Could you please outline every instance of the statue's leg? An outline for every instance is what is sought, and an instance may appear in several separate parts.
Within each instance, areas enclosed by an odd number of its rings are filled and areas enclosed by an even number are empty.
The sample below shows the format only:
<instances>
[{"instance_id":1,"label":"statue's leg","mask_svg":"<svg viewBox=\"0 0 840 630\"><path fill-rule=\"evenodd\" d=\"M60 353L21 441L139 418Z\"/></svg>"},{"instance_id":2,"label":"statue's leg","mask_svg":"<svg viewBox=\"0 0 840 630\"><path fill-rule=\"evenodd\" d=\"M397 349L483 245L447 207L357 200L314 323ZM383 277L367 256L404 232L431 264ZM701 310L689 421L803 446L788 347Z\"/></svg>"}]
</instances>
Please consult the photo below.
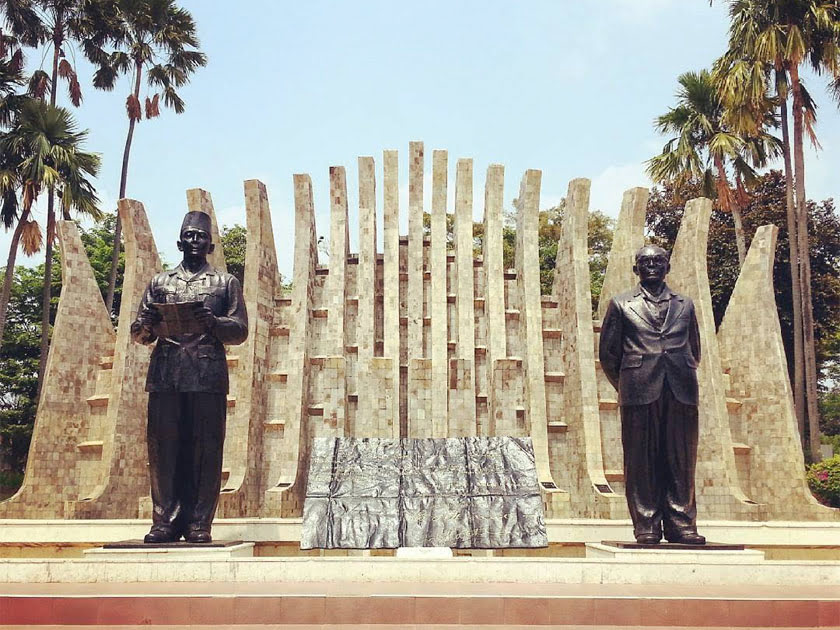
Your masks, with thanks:
<instances>
[{"instance_id":1,"label":"statue's leg","mask_svg":"<svg viewBox=\"0 0 840 630\"><path fill-rule=\"evenodd\" d=\"M696 532L696 508L694 483L698 441L698 408L694 405L685 405L676 400L667 384L662 396L665 402L665 415L663 424L664 436L664 453L665 511L664 518L666 538L670 540L680 539L687 533Z\"/></svg>"},{"instance_id":2,"label":"statue's leg","mask_svg":"<svg viewBox=\"0 0 840 630\"><path fill-rule=\"evenodd\" d=\"M189 513L186 518L188 529L203 531L209 533L218 502L221 485L222 466L226 416L226 395L217 393L191 393L191 425L192 429L191 456L191 484L194 490Z\"/></svg>"},{"instance_id":3,"label":"statue's leg","mask_svg":"<svg viewBox=\"0 0 840 630\"><path fill-rule=\"evenodd\" d=\"M624 457L625 489L627 502L634 528L634 536L653 535L658 540L661 535L661 485L657 479L658 463L660 455L661 400L647 405L631 405L621 406L622 441Z\"/></svg>"},{"instance_id":4,"label":"statue's leg","mask_svg":"<svg viewBox=\"0 0 840 630\"><path fill-rule=\"evenodd\" d=\"M151 488L153 528L158 530L163 538L176 535L177 521L182 509L178 494L178 461L181 427L182 395L176 392L151 392L149 396L148 411L147 440Z\"/></svg>"}]
</instances>

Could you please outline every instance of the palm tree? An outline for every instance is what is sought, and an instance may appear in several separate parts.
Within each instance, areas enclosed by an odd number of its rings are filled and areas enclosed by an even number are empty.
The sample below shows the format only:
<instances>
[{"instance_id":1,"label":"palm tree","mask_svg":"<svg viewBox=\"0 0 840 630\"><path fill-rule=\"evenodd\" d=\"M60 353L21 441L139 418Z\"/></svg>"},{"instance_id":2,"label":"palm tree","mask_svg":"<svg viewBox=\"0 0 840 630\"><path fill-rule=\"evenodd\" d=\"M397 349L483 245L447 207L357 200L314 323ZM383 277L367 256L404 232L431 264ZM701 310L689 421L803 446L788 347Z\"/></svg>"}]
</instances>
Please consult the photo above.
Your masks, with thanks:
<instances>
[{"instance_id":1,"label":"palm tree","mask_svg":"<svg viewBox=\"0 0 840 630\"><path fill-rule=\"evenodd\" d=\"M786 173L791 180L789 240L796 243L796 250L791 249L792 276L798 285L799 295L800 327L794 329L794 338L802 346L801 369L805 376L795 373L795 386L804 380L804 393L797 396L802 425L807 421L811 457L819 459L819 416L817 401L817 379L808 231L805 186L804 139L807 134L816 147L814 104L800 77L801 67L808 64L816 73L829 72L835 80L831 87L840 86L840 9L837 3L820 0L730 0L729 53L735 57L748 60L758 67L772 68L776 75L784 136L788 134L787 105L788 91L792 99L793 132L785 156ZM792 165L790 154L792 144Z\"/></svg>"},{"instance_id":2,"label":"palm tree","mask_svg":"<svg viewBox=\"0 0 840 630\"><path fill-rule=\"evenodd\" d=\"M20 243L23 242L25 254L30 255L40 248L40 230L35 222L28 220L29 210L20 215L17 193L18 168L21 160L19 155L3 151L0 155L0 217L6 230L14 228L0 295L0 346L2 342L17 252ZM2 56L0 63L0 126L8 128L16 123L22 107L28 96L17 91L24 83L22 71L23 55L15 38L2 34L0 41Z\"/></svg>"},{"instance_id":3,"label":"palm tree","mask_svg":"<svg viewBox=\"0 0 840 630\"><path fill-rule=\"evenodd\" d=\"M98 219L101 215L95 190L88 177L95 177L99 170L100 160L99 155L84 151L82 147L87 135L87 131L78 131L70 114L66 109L49 105L39 100L30 100L22 108L18 123L14 128L0 137L0 154L15 156L16 168L11 170L3 194L11 188L19 189L22 197L22 219L28 217L41 192L45 189L55 194L60 200L62 210L66 213L72 209ZM50 284L52 250L51 246L55 232L55 216L47 212L46 248L47 252L45 285ZM50 310L48 300L42 312L42 337L40 377L46 364L49 323ZM45 299L49 296L45 287Z\"/></svg>"},{"instance_id":4,"label":"palm tree","mask_svg":"<svg viewBox=\"0 0 840 630\"><path fill-rule=\"evenodd\" d=\"M721 209L732 213L739 259L742 265L747 251L741 215L741 205L744 201L745 185L756 179L752 164L760 166L778 152L778 140L763 130L751 136L740 135L724 124L724 109L709 71L683 73L678 79L677 105L655 120L655 127L660 133L676 135L665 144L662 153L647 161L647 171L654 181L661 183L696 179L701 182L703 193L710 198L717 198ZM728 168L733 171L735 184L734 189L730 186Z\"/></svg>"},{"instance_id":5,"label":"palm tree","mask_svg":"<svg viewBox=\"0 0 840 630\"><path fill-rule=\"evenodd\" d=\"M119 76L125 74L131 74L133 88L126 101L129 124L124 150L119 193L119 198L125 197L131 146L136 123L143 118L144 110L146 119L158 117L160 101L180 115L184 110L184 102L175 90L188 82L191 74L207 63L206 56L198 50L195 22L189 12L176 6L174 0L108 0L104 14L109 22L109 28L88 38L84 43L85 54L99 66L94 76L94 87L112 91ZM121 222L118 215L115 230L114 248L106 302L109 313L112 307L120 247ZM145 98L145 108L141 107L140 94L144 73L147 85L152 93ZM106 50L106 45L113 49Z\"/></svg>"}]
</instances>

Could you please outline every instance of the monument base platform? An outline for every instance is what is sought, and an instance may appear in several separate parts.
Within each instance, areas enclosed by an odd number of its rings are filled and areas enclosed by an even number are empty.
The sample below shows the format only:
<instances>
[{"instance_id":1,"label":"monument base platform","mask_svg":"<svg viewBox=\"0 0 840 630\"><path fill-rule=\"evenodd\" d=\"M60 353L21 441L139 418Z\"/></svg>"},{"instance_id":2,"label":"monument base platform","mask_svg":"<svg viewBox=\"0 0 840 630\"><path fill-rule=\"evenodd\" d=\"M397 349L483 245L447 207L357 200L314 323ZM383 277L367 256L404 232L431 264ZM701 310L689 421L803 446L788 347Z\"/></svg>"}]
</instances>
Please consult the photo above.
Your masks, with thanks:
<instances>
[{"instance_id":1,"label":"monument base platform","mask_svg":"<svg viewBox=\"0 0 840 630\"><path fill-rule=\"evenodd\" d=\"M150 627L168 625L232 627L261 624L274 628L303 623L313 627L372 627L376 624L391 624L395 627L520 627L536 626L669 627L767 628L784 627L831 627L840 625L840 594L836 586L706 587L585 584L522 585L496 582L467 586L457 583L417 584L374 583L349 585L341 581L313 583L268 582L261 584L175 584L5 585L0 588L0 606L4 628L17 624L96 625L100 627L143 625Z\"/></svg>"}]
</instances>

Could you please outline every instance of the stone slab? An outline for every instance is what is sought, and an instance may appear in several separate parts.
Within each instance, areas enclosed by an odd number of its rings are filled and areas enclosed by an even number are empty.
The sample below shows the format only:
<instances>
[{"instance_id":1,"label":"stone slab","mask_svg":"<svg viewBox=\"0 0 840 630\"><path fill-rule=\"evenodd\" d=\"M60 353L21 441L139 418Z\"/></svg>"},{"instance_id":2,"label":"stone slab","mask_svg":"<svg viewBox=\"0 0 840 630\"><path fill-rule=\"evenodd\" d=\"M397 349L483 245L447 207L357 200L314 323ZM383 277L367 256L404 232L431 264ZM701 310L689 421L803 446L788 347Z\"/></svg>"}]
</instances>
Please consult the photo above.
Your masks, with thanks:
<instances>
[{"instance_id":1,"label":"stone slab","mask_svg":"<svg viewBox=\"0 0 840 630\"><path fill-rule=\"evenodd\" d=\"M187 543L144 544L141 540L110 544L103 547L85 550L84 557L105 562L112 560L126 560L138 562L160 560L171 562L187 562L200 559L223 561L235 558L252 558L255 543L236 541L228 543L193 544Z\"/></svg>"},{"instance_id":2,"label":"stone slab","mask_svg":"<svg viewBox=\"0 0 840 630\"><path fill-rule=\"evenodd\" d=\"M703 549L699 546L666 544L621 548L610 544L596 543L586 543L586 557L593 559L607 559L628 561L632 562L664 564L675 563L683 564L687 563L736 564L753 564L763 562L765 557L764 552L756 550L740 549Z\"/></svg>"},{"instance_id":3,"label":"stone slab","mask_svg":"<svg viewBox=\"0 0 840 630\"><path fill-rule=\"evenodd\" d=\"M398 558L429 559L449 558L453 557L452 549L447 547L400 547L396 549L395 556Z\"/></svg>"},{"instance_id":4,"label":"stone slab","mask_svg":"<svg viewBox=\"0 0 840 630\"><path fill-rule=\"evenodd\" d=\"M633 541L614 541L604 540L600 544L607 546L625 549L680 550L705 551L731 551L742 550L745 548L743 544L727 544L707 541L704 545L695 545L663 541L656 544L643 544Z\"/></svg>"},{"instance_id":5,"label":"stone slab","mask_svg":"<svg viewBox=\"0 0 840 630\"><path fill-rule=\"evenodd\" d=\"M19 543L104 543L142 537L148 530L150 522L144 519L76 519L72 520L50 519L0 519L0 544ZM707 538L723 543L738 543L753 546L776 545L800 547L805 546L840 546L840 523L792 521L743 521L699 520L698 527ZM260 542L300 542L302 518L216 518L213 524L213 534L218 539L245 540ZM619 540L632 534L632 525L629 519L545 519L549 543L580 543Z\"/></svg>"},{"instance_id":6,"label":"stone slab","mask_svg":"<svg viewBox=\"0 0 840 630\"><path fill-rule=\"evenodd\" d=\"M10 584L155 583L273 583L280 582L299 583L334 582L351 591L351 585L377 583L425 584L456 583L465 585L487 583L593 585L604 584L690 586L733 585L733 593L746 584L751 587L776 585L834 587L840 592L840 561L784 561L762 560L760 554L745 552L694 554L700 558L681 561L672 554L667 558L588 558L458 557L438 559L419 559L369 556L349 557L265 557L214 559L207 554L200 558L173 561L165 556L153 560L86 556L82 559L63 559L25 558L0 560L0 590ZM713 556L730 553L728 558Z\"/></svg>"},{"instance_id":7,"label":"stone slab","mask_svg":"<svg viewBox=\"0 0 840 630\"><path fill-rule=\"evenodd\" d=\"M242 540L228 541L221 541L215 540L208 543L193 543L181 540L167 543L147 543L140 539L127 540L114 542L103 545L103 549L109 550L116 549L143 549L147 550L156 549L176 549L193 548L197 549L226 548L243 544Z\"/></svg>"}]
</instances>

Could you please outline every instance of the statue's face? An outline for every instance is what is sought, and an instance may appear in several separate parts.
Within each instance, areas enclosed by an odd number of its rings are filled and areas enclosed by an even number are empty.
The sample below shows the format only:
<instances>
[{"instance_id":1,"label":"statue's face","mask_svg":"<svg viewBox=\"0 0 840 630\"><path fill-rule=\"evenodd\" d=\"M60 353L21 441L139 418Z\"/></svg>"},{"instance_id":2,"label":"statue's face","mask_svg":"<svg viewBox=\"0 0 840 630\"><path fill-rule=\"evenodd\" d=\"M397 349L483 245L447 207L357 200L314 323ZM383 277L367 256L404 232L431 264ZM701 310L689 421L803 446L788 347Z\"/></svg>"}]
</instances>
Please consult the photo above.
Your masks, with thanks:
<instances>
[{"instance_id":1,"label":"statue's face","mask_svg":"<svg viewBox=\"0 0 840 630\"><path fill-rule=\"evenodd\" d=\"M659 248L644 248L636 259L636 262L633 269L638 276L641 282L662 282L670 269L668 258Z\"/></svg>"},{"instance_id":2,"label":"statue's face","mask_svg":"<svg viewBox=\"0 0 840 630\"><path fill-rule=\"evenodd\" d=\"M194 258L204 258L213 251L214 247L209 234L203 230L193 227L187 227L181 232L179 241L177 243L178 249L188 256Z\"/></svg>"}]
</instances>

